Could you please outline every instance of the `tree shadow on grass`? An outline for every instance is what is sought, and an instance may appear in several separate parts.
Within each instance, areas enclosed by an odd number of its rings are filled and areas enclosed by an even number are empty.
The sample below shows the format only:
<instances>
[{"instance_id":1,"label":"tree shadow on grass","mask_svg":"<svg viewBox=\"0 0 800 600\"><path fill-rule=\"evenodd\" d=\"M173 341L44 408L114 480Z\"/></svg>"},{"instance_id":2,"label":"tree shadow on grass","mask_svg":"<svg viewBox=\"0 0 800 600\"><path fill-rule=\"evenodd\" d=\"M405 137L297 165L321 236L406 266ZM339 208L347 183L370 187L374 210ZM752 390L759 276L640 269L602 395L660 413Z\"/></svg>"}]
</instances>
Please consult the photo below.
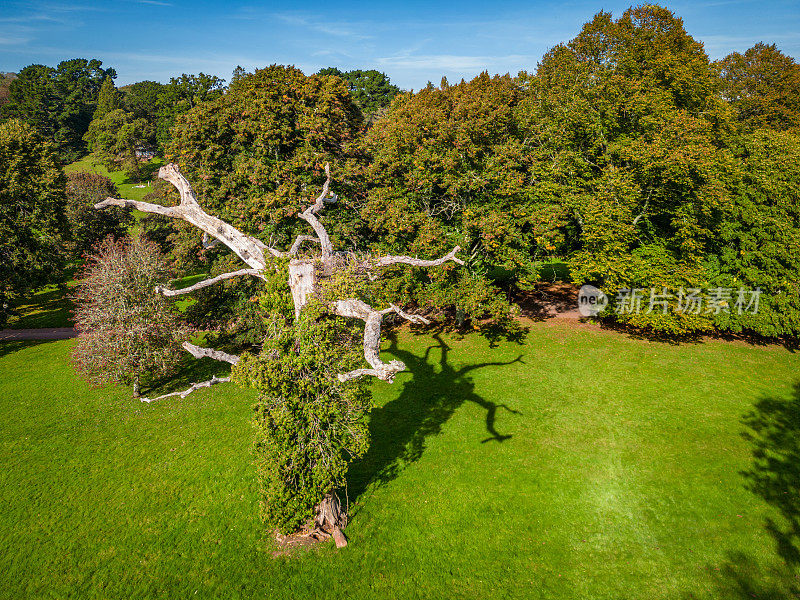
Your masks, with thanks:
<instances>
[{"instance_id":1,"label":"tree shadow on grass","mask_svg":"<svg viewBox=\"0 0 800 600\"><path fill-rule=\"evenodd\" d=\"M781 524L770 518L766 519L765 527L775 541L778 554L788 565L800 565L800 383L796 383L790 398L768 397L761 399L750 412L743 417L742 422L748 428L742 435L752 446L752 465L741 473L747 481L747 488L777 509L785 522Z\"/></svg>"},{"instance_id":2,"label":"tree shadow on grass","mask_svg":"<svg viewBox=\"0 0 800 600\"><path fill-rule=\"evenodd\" d=\"M449 347L438 332L432 336L438 343L427 348L422 358L398 347L396 335L390 335L389 353L403 361L413 378L404 385L399 396L382 407L373 409L370 419L371 444L365 457L351 465L348 475L348 488L350 500L354 500L363 494L371 484L383 485L398 477L407 464L417 461L424 452L426 439L441 432L443 426L460 406L467 402L476 404L486 411L484 426L488 436L479 443L504 442L513 436L498 431L496 421L499 409L511 414L522 414L505 404L496 404L475 393L475 385L469 375L473 370L491 367L499 367L521 362L522 356L510 361L478 363L455 369L448 363ZM430 358L433 350L441 350L438 371Z\"/></svg>"},{"instance_id":3,"label":"tree shadow on grass","mask_svg":"<svg viewBox=\"0 0 800 600\"><path fill-rule=\"evenodd\" d=\"M718 565L706 565L703 571L710 577L710 590L695 589L681 594L682 600L710 597L705 591L711 591L711 597L723 600L783 600L796 599L800 593L798 582L789 566L783 565L762 566L752 557L741 551L727 552L725 560ZM698 584L702 583L702 578L698 578Z\"/></svg>"},{"instance_id":4,"label":"tree shadow on grass","mask_svg":"<svg viewBox=\"0 0 800 600\"><path fill-rule=\"evenodd\" d=\"M153 398L165 394L188 389L192 384L210 380L212 376L225 377L230 375L231 365L227 363L208 358L197 359L187 355L182 358L176 375L159 379L150 383L143 387L142 395Z\"/></svg>"},{"instance_id":5,"label":"tree shadow on grass","mask_svg":"<svg viewBox=\"0 0 800 600\"><path fill-rule=\"evenodd\" d=\"M52 342L58 340L51 340L41 339L39 340L0 340L0 358L27 348L35 346L40 344Z\"/></svg>"}]
</instances>

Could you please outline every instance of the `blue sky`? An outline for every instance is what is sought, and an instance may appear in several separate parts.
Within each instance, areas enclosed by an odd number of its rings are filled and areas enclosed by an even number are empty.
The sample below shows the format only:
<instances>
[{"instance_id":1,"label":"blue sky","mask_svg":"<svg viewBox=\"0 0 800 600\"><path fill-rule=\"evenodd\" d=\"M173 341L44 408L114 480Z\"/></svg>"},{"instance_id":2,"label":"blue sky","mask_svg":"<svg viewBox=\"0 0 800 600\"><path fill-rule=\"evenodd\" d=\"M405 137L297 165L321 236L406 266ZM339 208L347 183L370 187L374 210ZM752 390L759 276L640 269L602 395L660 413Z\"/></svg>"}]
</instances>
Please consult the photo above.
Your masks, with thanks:
<instances>
[{"instance_id":1,"label":"blue sky","mask_svg":"<svg viewBox=\"0 0 800 600\"><path fill-rule=\"evenodd\" d=\"M520 70L534 70L539 59L552 45L572 39L593 15L603 9L619 16L632 2L566 1L491 2L470 0L455 2L317 2L220 2L169 0L108 0L104 2L20 2L4 0L0 6L0 71L16 71L32 63L54 65L67 58L98 58L118 71L117 86L149 78L166 82L170 76L201 71L228 79L237 63L249 70L275 63L295 65L309 73L326 66L380 69L404 89L419 89L430 80L438 84L443 74L451 81L472 77L482 71L516 74ZM663 3L683 19L688 32L703 43L712 60L734 51L743 51L758 41L773 42L787 54L800 59L800 3L796 1L703 0Z\"/></svg>"}]
</instances>

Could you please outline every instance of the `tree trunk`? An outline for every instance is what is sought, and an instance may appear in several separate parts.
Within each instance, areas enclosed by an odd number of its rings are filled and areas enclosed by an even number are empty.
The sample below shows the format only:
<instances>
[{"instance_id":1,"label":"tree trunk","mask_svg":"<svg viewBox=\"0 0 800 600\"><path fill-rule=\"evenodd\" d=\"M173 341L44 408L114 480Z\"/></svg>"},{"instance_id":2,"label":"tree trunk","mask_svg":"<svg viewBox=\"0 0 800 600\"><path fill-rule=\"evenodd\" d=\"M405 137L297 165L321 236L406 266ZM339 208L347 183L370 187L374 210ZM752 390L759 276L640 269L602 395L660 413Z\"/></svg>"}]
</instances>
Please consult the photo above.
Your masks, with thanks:
<instances>
[{"instance_id":1,"label":"tree trunk","mask_svg":"<svg viewBox=\"0 0 800 600\"><path fill-rule=\"evenodd\" d=\"M133 381L133 397L135 398L139 398L140 396L140 389L139 376L135 374Z\"/></svg>"}]
</instances>

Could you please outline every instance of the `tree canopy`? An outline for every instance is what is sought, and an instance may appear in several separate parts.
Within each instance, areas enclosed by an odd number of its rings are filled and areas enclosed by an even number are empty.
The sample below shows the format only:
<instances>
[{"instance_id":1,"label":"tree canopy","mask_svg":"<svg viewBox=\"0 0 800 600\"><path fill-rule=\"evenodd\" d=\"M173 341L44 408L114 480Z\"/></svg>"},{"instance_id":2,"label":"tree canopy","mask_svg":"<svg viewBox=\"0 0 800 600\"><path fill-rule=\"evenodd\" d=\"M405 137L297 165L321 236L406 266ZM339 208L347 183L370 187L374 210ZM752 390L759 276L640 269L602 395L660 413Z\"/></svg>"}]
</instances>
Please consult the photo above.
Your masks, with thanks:
<instances>
[{"instance_id":1,"label":"tree canopy","mask_svg":"<svg viewBox=\"0 0 800 600\"><path fill-rule=\"evenodd\" d=\"M28 293L40 286L59 280L64 264L63 244L67 229L64 213L65 179L58 165L53 144L44 140L34 128L15 118L0 124L0 326L4 323L16 304Z\"/></svg>"},{"instance_id":2,"label":"tree canopy","mask_svg":"<svg viewBox=\"0 0 800 600\"><path fill-rule=\"evenodd\" d=\"M71 162L81 156L85 151L83 139L96 108L100 89L105 79L117 77L114 68L103 68L101 60L73 59L63 61L55 68L39 65L32 65L22 69L9 86L9 101L3 108L3 114L8 117L16 117L34 127L47 139L55 143L63 163Z\"/></svg>"}]
</instances>

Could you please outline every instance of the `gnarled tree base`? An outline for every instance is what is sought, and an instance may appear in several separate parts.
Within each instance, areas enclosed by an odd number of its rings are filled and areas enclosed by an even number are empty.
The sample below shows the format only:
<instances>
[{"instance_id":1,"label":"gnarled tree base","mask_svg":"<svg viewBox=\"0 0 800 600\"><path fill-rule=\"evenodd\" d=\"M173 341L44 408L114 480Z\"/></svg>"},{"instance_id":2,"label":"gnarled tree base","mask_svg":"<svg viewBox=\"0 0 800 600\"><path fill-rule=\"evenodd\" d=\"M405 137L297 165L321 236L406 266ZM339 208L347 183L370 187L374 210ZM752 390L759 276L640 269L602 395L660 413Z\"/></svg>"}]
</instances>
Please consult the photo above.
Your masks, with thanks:
<instances>
[{"instance_id":1,"label":"gnarled tree base","mask_svg":"<svg viewBox=\"0 0 800 600\"><path fill-rule=\"evenodd\" d=\"M289 554L296 549L308 547L332 538L338 549L347 546L347 540L342 530L347 525L347 517L341 506L341 502L335 492L326 495L322 502L315 507L315 516L300 532L284 535L276 530L275 537L280 549L272 553L273 557L282 556Z\"/></svg>"}]
</instances>

